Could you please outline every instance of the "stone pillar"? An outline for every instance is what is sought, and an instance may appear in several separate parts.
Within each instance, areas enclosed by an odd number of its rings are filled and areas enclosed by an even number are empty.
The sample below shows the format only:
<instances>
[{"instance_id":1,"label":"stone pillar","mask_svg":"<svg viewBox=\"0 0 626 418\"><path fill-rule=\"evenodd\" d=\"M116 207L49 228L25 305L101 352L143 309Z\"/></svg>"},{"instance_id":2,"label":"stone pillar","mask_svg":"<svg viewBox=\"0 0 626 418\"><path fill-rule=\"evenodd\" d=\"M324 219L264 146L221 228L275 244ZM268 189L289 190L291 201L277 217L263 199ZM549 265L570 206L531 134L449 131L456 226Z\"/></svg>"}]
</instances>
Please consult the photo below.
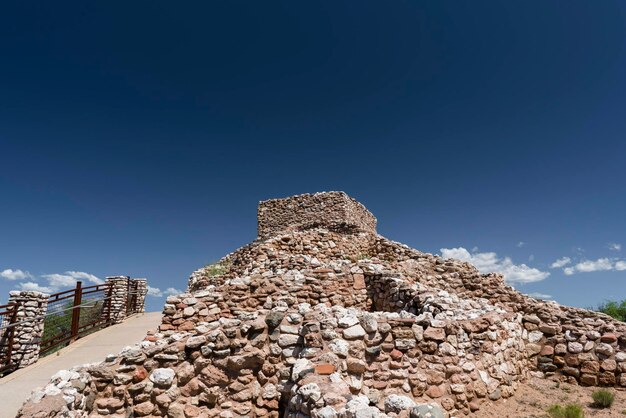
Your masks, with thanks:
<instances>
[{"instance_id":1,"label":"stone pillar","mask_svg":"<svg viewBox=\"0 0 626 418\"><path fill-rule=\"evenodd\" d=\"M45 315L47 311L47 307L49 295L47 294L35 291L10 291L8 303L18 304L17 317L17 325L15 325L11 362L15 364L17 368L22 368L34 363L38 360L41 340L43 335Z\"/></svg>"},{"instance_id":2,"label":"stone pillar","mask_svg":"<svg viewBox=\"0 0 626 418\"><path fill-rule=\"evenodd\" d=\"M147 292L147 279L143 278L132 279L137 282L136 288L137 294L137 302L138 312L145 313L145 300Z\"/></svg>"},{"instance_id":3,"label":"stone pillar","mask_svg":"<svg viewBox=\"0 0 626 418\"><path fill-rule=\"evenodd\" d=\"M127 306L129 276L113 276L106 278L106 282L110 284L111 288L110 321L116 324L120 323L125 319Z\"/></svg>"}]
</instances>

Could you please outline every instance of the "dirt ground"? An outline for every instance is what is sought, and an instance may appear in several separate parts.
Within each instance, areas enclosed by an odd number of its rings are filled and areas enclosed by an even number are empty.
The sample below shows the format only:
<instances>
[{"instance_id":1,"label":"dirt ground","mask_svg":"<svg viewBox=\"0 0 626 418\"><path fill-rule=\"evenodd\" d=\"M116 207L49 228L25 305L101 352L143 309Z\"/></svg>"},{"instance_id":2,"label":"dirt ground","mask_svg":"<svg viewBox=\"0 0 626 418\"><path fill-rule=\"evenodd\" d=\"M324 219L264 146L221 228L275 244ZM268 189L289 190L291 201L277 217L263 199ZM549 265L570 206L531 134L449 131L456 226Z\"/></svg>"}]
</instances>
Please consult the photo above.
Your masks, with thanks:
<instances>
[{"instance_id":1,"label":"dirt ground","mask_svg":"<svg viewBox=\"0 0 626 418\"><path fill-rule=\"evenodd\" d=\"M592 407L591 393L598 387L585 387L563 383L558 383L544 379L532 378L527 382L520 386L513 397L489 404L485 404L480 410L470 416L472 417L521 418L545 418L549 416L545 411L554 404L566 405L572 403L577 403L583 407L586 418L626 417L626 391L610 388L615 393L615 400L611 408L605 409L599 409Z\"/></svg>"}]
</instances>

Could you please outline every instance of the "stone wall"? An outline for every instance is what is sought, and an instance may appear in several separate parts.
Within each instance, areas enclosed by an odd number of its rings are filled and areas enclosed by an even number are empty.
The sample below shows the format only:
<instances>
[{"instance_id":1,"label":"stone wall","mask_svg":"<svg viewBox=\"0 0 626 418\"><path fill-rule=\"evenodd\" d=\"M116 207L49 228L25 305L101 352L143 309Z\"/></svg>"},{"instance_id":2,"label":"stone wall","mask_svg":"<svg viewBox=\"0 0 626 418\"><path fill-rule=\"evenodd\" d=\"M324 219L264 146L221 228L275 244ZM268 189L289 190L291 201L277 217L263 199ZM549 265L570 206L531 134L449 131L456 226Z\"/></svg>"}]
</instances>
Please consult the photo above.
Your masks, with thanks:
<instances>
[{"instance_id":1,"label":"stone wall","mask_svg":"<svg viewBox=\"0 0 626 418\"><path fill-rule=\"evenodd\" d=\"M626 324L604 314L584 309L562 306L554 302L537 300L524 295L505 285L503 275L495 274L480 275L471 265L454 260L447 260L435 259L433 274L423 275L423 266L412 260L401 262L400 269L407 277L423 278L418 282L450 291L462 297L487 299L493 304L500 306L509 311L523 314L524 339L531 369L536 376L566 381L572 384L626 387Z\"/></svg>"},{"instance_id":2,"label":"stone wall","mask_svg":"<svg viewBox=\"0 0 626 418\"><path fill-rule=\"evenodd\" d=\"M395 313L367 313L354 309L302 304L291 309L278 307L198 324L186 332L167 332L148 337L140 346L128 349L98 366L75 370L52 382L46 390L57 395L67 410L101 415L116 414L225 417L244 416L270 417L322 416L313 411L329 408L340 417L348 410L374 408L378 411L395 412L397 398L411 406L424 402L436 401L446 410L470 411L480 408L486 402L511 395L524 373L523 346L519 345L522 330L517 317L497 312L457 324ZM183 303L190 306L200 304L198 295L183 295L168 299L173 304ZM46 405L31 401L19 416L35 416ZM349 399L363 396L368 401L363 405L348 404ZM84 382L80 386L73 384L72 379ZM94 397L95 392L108 395ZM67 388L78 388L69 393Z\"/></svg>"},{"instance_id":3,"label":"stone wall","mask_svg":"<svg viewBox=\"0 0 626 418\"><path fill-rule=\"evenodd\" d=\"M114 323L122 323L126 317L126 308L128 301L128 284L131 277L125 276L112 276L106 278L106 282L111 286L110 295L111 295L110 314L110 320Z\"/></svg>"},{"instance_id":4,"label":"stone wall","mask_svg":"<svg viewBox=\"0 0 626 418\"><path fill-rule=\"evenodd\" d=\"M18 304L17 319L17 324L15 325L13 350L11 357L11 361L15 366L15 368L22 368L34 363L38 360L40 345L43 334L45 314L47 309L48 299L48 295L40 292L32 291L11 291L9 294L9 304Z\"/></svg>"},{"instance_id":5,"label":"stone wall","mask_svg":"<svg viewBox=\"0 0 626 418\"><path fill-rule=\"evenodd\" d=\"M141 313L145 312L145 298L147 294L148 289L147 288L147 279L143 278L138 278L134 279L131 279L137 283L137 301L136 301L138 308L138 312Z\"/></svg>"},{"instance_id":6,"label":"stone wall","mask_svg":"<svg viewBox=\"0 0 626 418\"><path fill-rule=\"evenodd\" d=\"M502 276L497 274L482 275L470 264L417 251L398 243L366 234L354 238L334 232L303 231L245 247L226 258L231 267L227 274L214 277L203 276L203 270L196 271L193 289L211 287L213 298L207 305L212 314L203 316L189 310L187 318L180 312L164 317L163 327L175 329L193 327L194 321L213 320L216 315L233 315L241 311L251 311L265 306L268 301L285 303L288 307L301 303L338 305L358 308L366 311L419 312L421 302L416 285L431 289L441 289L459 297L473 300L482 298L510 312L518 312L524 315L523 334L530 369L535 375L581 384L626 387L626 325L603 314L583 309L564 307L552 302L539 301L521 294L505 284ZM299 251L309 254L298 257L289 256Z\"/></svg>"},{"instance_id":7,"label":"stone wall","mask_svg":"<svg viewBox=\"0 0 626 418\"><path fill-rule=\"evenodd\" d=\"M285 233L317 227L322 227L333 230L376 233L376 218L362 205L342 192L326 192L313 194L304 194L282 199L274 199L260 202L258 208L258 239L265 239Z\"/></svg>"}]
</instances>

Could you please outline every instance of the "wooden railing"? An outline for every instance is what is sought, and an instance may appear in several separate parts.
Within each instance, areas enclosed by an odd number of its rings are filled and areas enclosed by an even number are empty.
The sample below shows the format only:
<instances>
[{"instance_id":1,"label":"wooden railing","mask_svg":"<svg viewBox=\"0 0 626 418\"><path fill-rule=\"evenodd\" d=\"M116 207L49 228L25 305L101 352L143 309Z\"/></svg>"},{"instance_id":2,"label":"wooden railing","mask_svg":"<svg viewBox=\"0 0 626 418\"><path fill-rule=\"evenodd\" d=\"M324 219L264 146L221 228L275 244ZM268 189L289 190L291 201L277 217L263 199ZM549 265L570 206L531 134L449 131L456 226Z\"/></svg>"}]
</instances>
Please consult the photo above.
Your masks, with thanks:
<instances>
[{"instance_id":1,"label":"wooden railing","mask_svg":"<svg viewBox=\"0 0 626 418\"><path fill-rule=\"evenodd\" d=\"M14 362L11 362L14 345L15 326L17 322L17 315L19 304L13 302L12 304L0 305L0 373L12 370L15 366Z\"/></svg>"},{"instance_id":2,"label":"wooden railing","mask_svg":"<svg viewBox=\"0 0 626 418\"><path fill-rule=\"evenodd\" d=\"M143 311L145 298L147 291L147 283L145 279L131 279L127 276L108 276L105 283L84 287L79 280L74 288L49 295L34 291L11 291L9 298L9 304L0 305L0 376L36 362L39 357L51 354L86 335L122 321L129 316Z\"/></svg>"},{"instance_id":3,"label":"wooden railing","mask_svg":"<svg viewBox=\"0 0 626 418\"><path fill-rule=\"evenodd\" d=\"M47 312L44 322L44 331L40 351L41 355L45 355L55 351L69 344L82 336L111 325L111 287L108 283L90 286L82 288L82 282L78 281L74 289L51 294L48 300Z\"/></svg>"}]
</instances>

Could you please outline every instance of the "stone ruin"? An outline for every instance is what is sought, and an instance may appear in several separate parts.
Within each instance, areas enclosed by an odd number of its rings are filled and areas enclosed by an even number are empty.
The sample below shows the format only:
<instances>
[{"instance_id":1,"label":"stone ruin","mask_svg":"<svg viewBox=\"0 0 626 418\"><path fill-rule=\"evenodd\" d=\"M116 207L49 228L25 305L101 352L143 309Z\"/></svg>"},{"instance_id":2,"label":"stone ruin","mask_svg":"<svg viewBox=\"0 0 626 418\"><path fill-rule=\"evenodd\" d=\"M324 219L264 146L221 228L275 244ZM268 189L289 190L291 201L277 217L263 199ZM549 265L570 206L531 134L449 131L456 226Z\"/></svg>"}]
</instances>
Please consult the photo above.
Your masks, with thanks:
<instances>
[{"instance_id":1,"label":"stone ruin","mask_svg":"<svg viewBox=\"0 0 626 418\"><path fill-rule=\"evenodd\" d=\"M506 285L500 274L482 274L468 263L420 252L376 234L376 220L363 206L340 191L265 201L259 205L259 239L223 258L219 263L196 270L189 279L187 293L167 298L160 327L139 344L107 358L104 362L57 373L45 388L34 392L17 416L26 417L74 416L79 417L117 416L218 417L303 417L335 418L402 417L440 417L466 415L512 396L520 383L532 376L585 385L626 387L626 325L600 313L533 299Z\"/></svg>"}]
</instances>

